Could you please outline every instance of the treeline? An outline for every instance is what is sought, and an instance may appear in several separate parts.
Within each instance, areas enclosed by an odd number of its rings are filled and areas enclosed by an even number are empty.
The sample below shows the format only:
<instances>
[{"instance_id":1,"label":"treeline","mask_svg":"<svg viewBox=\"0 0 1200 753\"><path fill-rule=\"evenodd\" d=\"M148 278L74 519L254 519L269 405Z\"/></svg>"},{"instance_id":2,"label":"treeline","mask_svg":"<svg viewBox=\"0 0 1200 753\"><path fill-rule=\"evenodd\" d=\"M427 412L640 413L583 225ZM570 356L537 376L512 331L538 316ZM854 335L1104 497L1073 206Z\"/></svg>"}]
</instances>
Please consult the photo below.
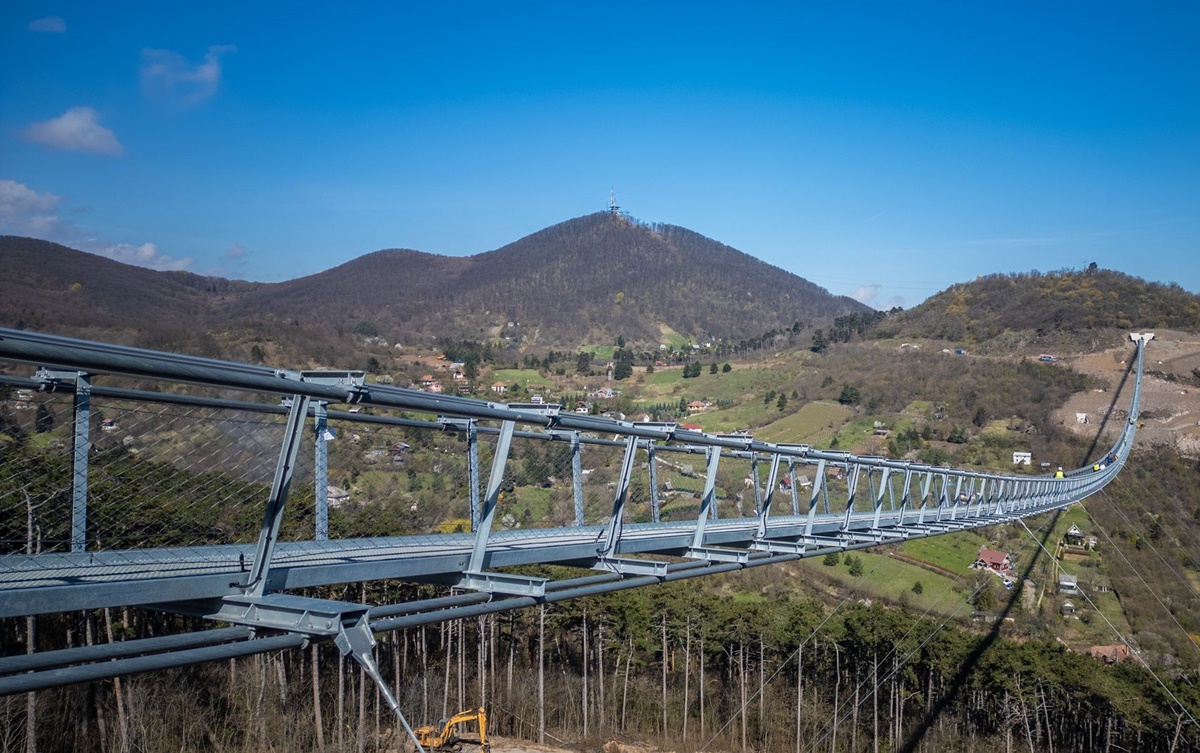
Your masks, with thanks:
<instances>
[{"instance_id":1,"label":"treeline","mask_svg":"<svg viewBox=\"0 0 1200 753\"><path fill-rule=\"evenodd\" d=\"M1044 337L1063 332L1075 333L1105 329L1167 328L1194 331L1200 328L1200 297L1174 284L1153 283L1112 270L1100 269L1094 264L1083 270L1066 270L1047 273L994 274L951 286L919 305L877 325L872 334L882 338L898 337L927 338L977 343L995 338L1008 331L1024 331Z\"/></svg>"},{"instance_id":2,"label":"treeline","mask_svg":"<svg viewBox=\"0 0 1200 753\"><path fill-rule=\"evenodd\" d=\"M760 575L744 574L721 579L703 592L688 581L386 634L375 651L411 723L432 723L459 710L485 705L495 733L536 740L563 741L594 751L607 738L640 738L681 750L780 751L1012 751L1195 751L1200 733L1186 716L1200 713L1200 695L1190 674L1158 672L1166 687L1136 663L1112 666L1049 642L1012 640L882 605L844 602L836 607L780 595L757 596ZM370 680L326 643L308 649L40 692L33 704L38 751L379 751L396 749L397 729ZM182 619L127 609L38 619L38 643L100 643L195 626ZM380 583L322 593L347 601L390 602L415 596L414 588ZM0 704L9 750L24 743L26 703ZM24 644L24 620L2 623L7 649Z\"/></svg>"}]
</instances>

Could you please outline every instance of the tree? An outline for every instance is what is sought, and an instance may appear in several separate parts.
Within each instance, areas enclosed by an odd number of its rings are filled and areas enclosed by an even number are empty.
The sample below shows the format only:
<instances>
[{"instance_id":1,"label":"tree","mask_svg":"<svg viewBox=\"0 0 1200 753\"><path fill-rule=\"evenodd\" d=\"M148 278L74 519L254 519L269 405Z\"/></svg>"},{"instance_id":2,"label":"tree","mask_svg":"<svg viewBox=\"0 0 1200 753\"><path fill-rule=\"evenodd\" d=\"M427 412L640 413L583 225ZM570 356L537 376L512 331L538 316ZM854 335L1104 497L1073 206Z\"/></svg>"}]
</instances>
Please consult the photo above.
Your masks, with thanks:
<instances>
[{"instance_id":1,"label":"tree","mask_svg":"<svg viewBox=\"0 0 1200 753\"><path fill-rule=\"evenodd\" d=\"M861 399L861 394L859 389L848 384L843 387L838 399L838 402L844 405L857 405Z\"/></svg>"},{"instance_id":2,"label":"tree","mask_svg":"<svg viewBox=\"0 0 1200 753\"><path fill-rule=\"evenodd\" d=\"M786 394L780 393L776 402L776 406L779 411L783 411L785 409L788 402L788 398Z\"/></svg>"},{"instance_id":3,"label":"tree","mask_svg":"<svg viewBox=\"0 0 1200 753\"><path fill-rule=\"evenodd\" d=\"M377 327L373 322L367 321L360 321L354 326L353 331L356 334L366 337L377 337L379 333Z\"/></svg>"},{"instance_id":4,"label":"tree","mask_svg":"<svg viewBox=\"0 0 1200 753\"><path fill-rule=\"evenodd\" d=\"M591 354L587 352L578 352L576 359L576 373L582 375L589 375L592 373L591 364L592 361Z\"/></svg>"},{"instance_id":5,"label":"tree","mask_svg":"<svg viewBox=\"0 0 1200 753\"><path fill-rule=\"evenodd\" d=\"M763 400L764 406L768 405L775 399L776 395L775 391L773 389L769 389L765 395Z\"/></svg>"},{"instance_id":6,"label":"tree","mask_svg":"<svg viewBox=\"0 0 1200 753\"><path fill-rule=\"evenodd\" d=\"M827 567L836 567L840 559L837 552L829 552L823 557L822 564Z\"/></svg>"},{"instance_id":7,"label":"tree","mask_svg":"<svg viewBox=\"0 0 1200 753\"><path fill-rule=\"evenodd\" d=\"M47 433L53 430L54 424L54 417L44 403L39 403L35 419L35 428L37 433Z\"/></svg>"},{"instance_id":8,"label":"tree","mask_svg":"<svg viewBox=\"0 0 1200 753\"><path fill-rule=\"evenodd\" d=\"M978 427L983 427L987 422L989 417L987 411L983 406L979 406L976 411L972 421L973 424Z\"/></svg>"},{"instance_id":9,"label":"tree","mask_svg":"<svg viewBox=\"0 0 1200 753\"><path fill-rule=\"evenodd\" d=\"M853 556L849 569L849 574L854 577L858 577L863 574L864 570L861 557Z\"/></svg>"},{"instance_id":10,"label":"tree","mask_svg":"<svg viewBox=\"0 0 1200 753\"><path fill-rule=\"evenodd\" d=\"M966 443L967 439L965 431L961 426L955 425L951 429L945 440L950 443L961 444Z\"/></svg>"},{"instance_id":11,"label":"tree","mask_svg":"<svg viewBox=\"0 0 1200 753\"><path fill-rule=\"evenodd\" d=\"M722 368L722 373L727 373L731 372L732 368L730 363L726 362ZM1200 382L1200 369L1196 369L1192 370L1197 374L1197 381Z\"/></svg>"},{"instance_id":12,"label":"tree","mask_svg":"<svg viewBox=\"0 0 1200 753\"><path fill-rule=\"evenodd\" d=\"M815 353L824 353L828 347L829 343L825 336L824 331L819 329L814 332L812 339L812 345L809 349Z\"/></svg>"},{"instance_id":13,"label":"tree","mask_svg":"<svg viewBox=\"0 0 1200 753\"><path fill-rule=\"evenodd\" d=\"M709 374L714 375L718 373L718 366L714 361L710 366L709 370Z\"/></svg>"},{"instance_id":14,"label":"tree","mask_svg":"<svg viewBox=\"0 0 1200 753\"><path fill-rule=\"evenodd\" d=\"M923 594L923 586L920 580L913 583L912 589L911 589L913 593L918 594Z\"/></svg>"}]
</instances>

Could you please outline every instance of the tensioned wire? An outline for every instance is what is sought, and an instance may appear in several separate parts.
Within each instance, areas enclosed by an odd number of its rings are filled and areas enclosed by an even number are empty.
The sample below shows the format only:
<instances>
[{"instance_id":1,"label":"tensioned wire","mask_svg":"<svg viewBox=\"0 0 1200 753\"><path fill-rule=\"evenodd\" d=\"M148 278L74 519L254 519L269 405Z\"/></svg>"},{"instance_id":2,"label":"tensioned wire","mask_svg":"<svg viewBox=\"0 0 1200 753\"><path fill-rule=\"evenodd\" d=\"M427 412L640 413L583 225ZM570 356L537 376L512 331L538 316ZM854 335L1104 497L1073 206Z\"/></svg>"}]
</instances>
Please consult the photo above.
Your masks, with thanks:
<instances>
[{"instance_id":1,"label":"tensioned wire","mask_svg":"<svg viewBox=\"0 0 1200 753\"><path fill-rule=\"evenodd\" d=\"M1156 681L1168 696L1181 710L1193 725L1200 726L1196 719L1188 708L1174 694L1170 689L1146 662L1139 657L1140 662ZM1080 593L1092 608L1101 617L1123 644L1129 645L1128 639L1117 629L1103 612L1099 610L1085 592L1081 590ZM1038 545L1047 556L1053 560L1053 556L1037 538L1025 523L1023 519L1019 519L1023 527L1030 536Z\"/></svg>"},{"instance_id":2,"label":"tensioned wire","mask_svg":"<svg viewBox=\"0 0 1200 753\"><path fill-rule=\"evenodd\" d=\"M726 722L699 750L706 750L724 730L728 728L749 704L756 699L766 686L778 676L829 621L853 596L847 595L834 608L779 666L765 682L748 698L746 702L735 711ZM942 592L926 610L913 624L901 639L905 640L922 620L939 604L949 590L961 580L961 574L948 584ZM882 565L885 560L884 556L879 556L878 561L864 576L864 582L870 579L871 575ZM898 649L895 648L884 657L884 662L893 655Z\"/></svg>"},{"instance_id":3,"label":"tensioned wire","mask_svg":"<svg viewBox=\"0 0 1200 753\"><path fill-rule=\"evenodd\" d=\"M1128 559L1115 543L1107 532L1081 502L1082 507L1090 520L1103 535L1110 546L1117 553L1146 589L1160 605L1172 621L1184 635L1188 643L1200 652L1200 646L1197 646L1191 635L1182 625L1168 607L1144 578L1140 572ZM1185 582L1189 589L1195 594L1195 589ZM1162 555L1155 550L1161 560Z\"/></svg>"},{"instance_id":4,"label":"tensioned wire","mask_svg":"<svg viewBox=\"0 0 1200 753\"><path fill-rule=\"evenodd\" d=\"M1144 540L1178 579L1194 594L1199 595L1193 585L1166 560L1148 536L1142 536ZM1121 505L1115 502L1106 491L1102 490L1106 499L1111 503L1113 508L1124 521L1128 525L1141 537L1142 531L1126 515ZM1182 531L1192 538L1192 542L1200 551L1200 544L1187 530L1187 526L1180 524L1177 529ZM1134 475L1134 480L1149 497L1153 493ZM1144 505L1138 504L1138 508L1143 514L1150 515L1149 511ZM1159 487L1165 496L1169 497L1169 493ZM1099 523L1093 518L1093 522L1099 527ZM1133 498L1137 495L1129 495ZM1175 522L1179 523L1177 517Z\"/></svg>"},{"instance_id":5,"label":"tensioned wire","mask_svg":"<svg viewBox=\"0 0 1200 753\"><path fill-rule=\"evenodd\" d=\"M955 618L965 605L987 585L986 581L977 588L949 615L916 646L908 654L904 655L898 664L885 674L881 680L877 680L876 685L887 682L896 674ZM845 712L841 717L836 716L838 709L834 709L834 719L823 734L811 741L806 751L812 751L832 734L833 730L850 716L856 708L859 708L874 696L876 688L871 688L865 695L861 696L857 704ZM899 645L915 628L928 613L929 609L910 629L901 640L896 642L892 651L883 658L883 663L899 651ZM945 589L950 589L962 577L961 575ZM860 689L866 685L865 678L855 689ZM848 699L842 706L850 706L853 702Z\"/></svg>"}]
</instances>

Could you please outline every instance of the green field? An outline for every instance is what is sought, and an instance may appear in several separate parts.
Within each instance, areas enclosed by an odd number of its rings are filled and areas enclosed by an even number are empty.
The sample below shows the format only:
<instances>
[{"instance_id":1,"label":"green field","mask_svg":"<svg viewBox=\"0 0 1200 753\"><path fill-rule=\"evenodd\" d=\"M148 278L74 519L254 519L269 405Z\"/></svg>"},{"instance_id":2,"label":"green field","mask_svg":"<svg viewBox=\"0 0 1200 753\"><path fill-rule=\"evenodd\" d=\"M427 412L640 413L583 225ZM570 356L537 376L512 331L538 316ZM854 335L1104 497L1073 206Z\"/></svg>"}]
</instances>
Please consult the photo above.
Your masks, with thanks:
<instances>
[{"instance_id":1,"label":"green field","mask_svg":"<svg viewBox=\"0 0 1200 753\"><path fill-rule=\"evenodd\" d=\"M755 431L755 437L764 441L788 443L813 443L819 439L827 438L842 424L851 413L850 409L837 403L820 401L806 404L798 411L770 423Z\"/></svg>"},{"instance_id":2,"label":"green field","mask_svg":"<svg viewBox=\"0 0 1200 753\"><path fill-rule=\"evenodd\" d=\"M972 608L965 603L969 592L967 574L956 580L888 556L855 551L852 555L862 559L863 575L857 577L849 575L849 569L845 562L845 554L840 555L838 565L834 567L824 566L821 556L805 560L799 566L816 576L830 578L843 587L852 588L870 596L909 603L916 610L948 616L957 612L957 616L968 617ZM921 583L923 593L917 594L912 590L917 581Z\"/></svg>"},{"instance_id":3,"label":"green field","mask_svg":"<svg viewBox=\"0 0 1200 753\"><path fill-rule=\"evenodd\" d=\"M554 382L533 369L500 369L495 371L488 377L492 381L502 382L508 385L519 384L525 389L535 388L540 389L548 389L554 387Z\"/></svg>"}]
</instances>

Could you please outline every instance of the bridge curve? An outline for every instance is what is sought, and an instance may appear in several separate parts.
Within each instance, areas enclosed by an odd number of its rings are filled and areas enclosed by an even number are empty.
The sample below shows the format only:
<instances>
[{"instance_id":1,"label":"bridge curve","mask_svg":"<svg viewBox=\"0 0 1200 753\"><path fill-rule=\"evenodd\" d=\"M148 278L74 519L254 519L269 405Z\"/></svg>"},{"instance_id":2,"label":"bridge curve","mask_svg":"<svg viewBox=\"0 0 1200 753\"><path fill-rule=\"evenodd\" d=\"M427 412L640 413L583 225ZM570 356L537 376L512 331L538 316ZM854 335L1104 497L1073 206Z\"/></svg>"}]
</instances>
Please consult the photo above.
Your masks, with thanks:
<instances>
[{"instance_id":1,"label":"bridge curve","mask_svg":"<svg viewBox=\"0 0 1200 753\"><path fill-rule=\"evenodd\" d=\"M361 371L291 371L0 328L0 362L30 376L0 375L0 384L16 403L61 400L60 446L42 449L59 456L57 487L24 465L3 475L5 446L0 444L0 524L0 618L132 605L229 622L229 627L173 636L0 658L0 695L301 646L312 640L331 640L372 674L403 723L404 719L371 656L374 633L987 526L1059 509L1103 489L1124 466L1137 431L1145 346L1154 335L1134 333L1136 372L1127 420L1101 463L1049 476L992 473L685 430L674 424L623 421L575 413L556 404L491 402L369 383ZM378 535L331 536L330 517L342 512L329 478L332 452L366 464L427 465L431 485L461 469L466 483L453 481L443 503L464 513L460 532L411 531L403 508L393 505L379 514ZM197 509L236 507L242 529L204 532L188 542L132 525L145 508L123 509L119 482L135 461L152 482L184 485L163 490L153 515L169 507L182 521L198 517ZM463 589L450 596L371 606L295 596L296 588L391 578ZM513 479L534 464L552 454L560 461L552 486L572 519L567 523L533 528L514 521L512 497L538 497ZM593 573L556 581L512 574L508 569L533 563L571 566ZM329 449L340 435L409 439L361 453ZM662 498L660 474L694 486L684 505ZM142 417L149 429L105 443L105 432L125 433L115 417ZM59 520L38 522L40 508L59 510ZM296 528L297 505L303 505L308 534ZM44 500L33 496L46 486L56 487ZM731 488L744 473L743 491ZM53 529L57 538L34 533Z\"/></svg>"}]
</instances>

